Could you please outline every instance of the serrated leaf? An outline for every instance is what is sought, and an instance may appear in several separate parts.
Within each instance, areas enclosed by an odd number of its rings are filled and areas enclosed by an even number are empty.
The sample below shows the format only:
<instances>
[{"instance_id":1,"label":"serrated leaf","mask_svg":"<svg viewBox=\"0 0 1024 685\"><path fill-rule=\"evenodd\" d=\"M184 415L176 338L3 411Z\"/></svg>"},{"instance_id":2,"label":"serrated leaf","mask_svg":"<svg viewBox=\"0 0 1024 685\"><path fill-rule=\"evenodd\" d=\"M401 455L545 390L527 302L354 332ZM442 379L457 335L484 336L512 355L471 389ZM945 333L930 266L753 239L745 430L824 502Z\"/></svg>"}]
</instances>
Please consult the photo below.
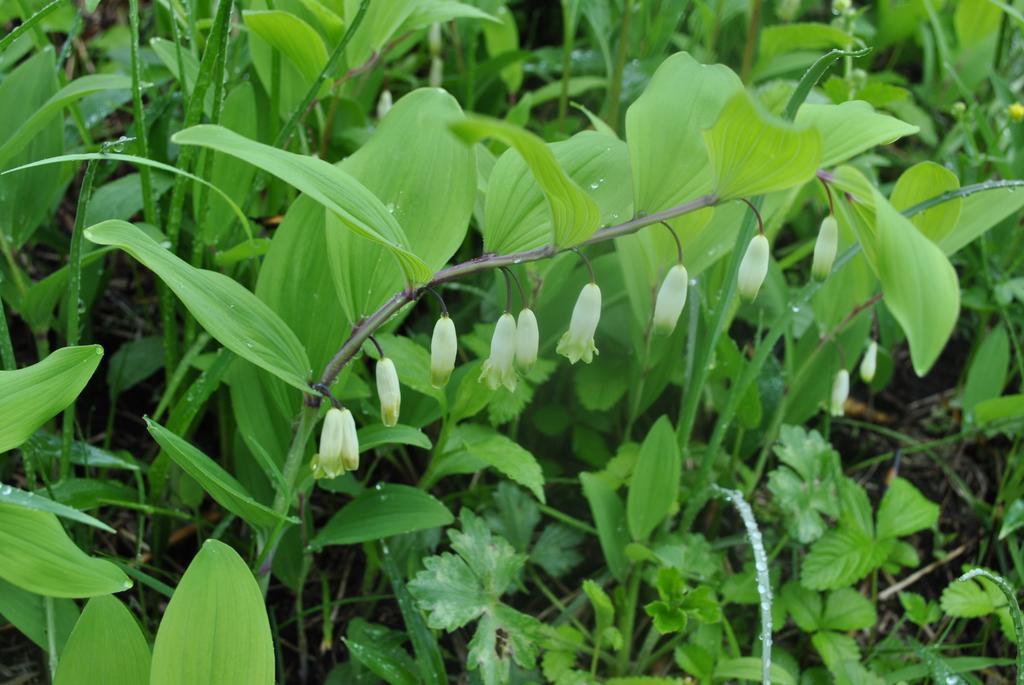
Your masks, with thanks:
<instances>
[{"instance_id":1,"label":"serrated leaf","mask_svg":"<svg viewBox=\"0 0 1024 685\"><path fill-rule=\"evenodd\" d=\"M716 123L703 134L708 150L714 181L712 189L723 200L733 199L782 190L800 185L812 179L821 161L822 143L820 134L814 128L792 124L763 111L744 90L736 94L727 101Z\"/></svg>"},{"instance_id":2,"label":"serrated leaf","mask_svg":"<svg viewBox=\"0 0 1024 685\"><path fill-rule=\"evenodd\" d=\"M530 490L539 501L544 502L545 498L543 488L544 480L542 471L534 456L516 442L501 434L482 426L474 425L460 426L458 434L463 443L462 449L467 453L493 467L514 481Z\"/></svg>"},{"instance_id":3,"label":"serrated leaf","mask_svg":"<svg viewBox=\"0 0 1024 685\"><path fill-rule=\"evenodd\" d=\"M840 529L827 532L822 538L815 542L802 564L800 580L803 585L811 589L818 590L840 588L858 581L883 562L888 553L892 540L876 542L861 532L849 529Z\"/></svg>"},{"instance_id":4,"label":"serrated leaf","mask_svg":"<svg viewBox=\"0 0 1024 685\"><path fill-rule=\"evenodd\" d=\"M843 588L830 593L826 600L821 622L821 629L843 632L866 629L874 626L877 620L877 614L874 606L871 601L851 588Z\"/></svg>"},{"instance_id":5,"label":"serrated leaf","mask_svg":"<svg viewBox=\"0 0 1024 685\"><path fill-rule=\"evenodd\" d=\"M813 633L821 628L823 605L820 594L804 587L798 582L792 581L785 584L782 589L781 596L785 606L796 625L804 632Z\"/></svg>"},{"instance_id":6,"label":"serrated leaf","mask_svg":"<svg viewBox=\"0 0 1024 685\"><path fill-rule=\"evenodd\" d=\"M820 631L811 636L812 643L821 656L822 660L831 671L838 665L846 661L859 661L861 654L856 640L851 636L831 631Z\"/></svg>"},{"instance_id":7,"label":"serrated leaf","mask_svg":"<svg viewBox=\"0 0 1024 685\"><path fill-rule=\"evenodd\" d=\"M934 526L938 520L939 506L925 498L916 488L903 478L895 478L880 503L877 515L876 535L880 539L903 537Z\"/></svg>"}]
</instances>

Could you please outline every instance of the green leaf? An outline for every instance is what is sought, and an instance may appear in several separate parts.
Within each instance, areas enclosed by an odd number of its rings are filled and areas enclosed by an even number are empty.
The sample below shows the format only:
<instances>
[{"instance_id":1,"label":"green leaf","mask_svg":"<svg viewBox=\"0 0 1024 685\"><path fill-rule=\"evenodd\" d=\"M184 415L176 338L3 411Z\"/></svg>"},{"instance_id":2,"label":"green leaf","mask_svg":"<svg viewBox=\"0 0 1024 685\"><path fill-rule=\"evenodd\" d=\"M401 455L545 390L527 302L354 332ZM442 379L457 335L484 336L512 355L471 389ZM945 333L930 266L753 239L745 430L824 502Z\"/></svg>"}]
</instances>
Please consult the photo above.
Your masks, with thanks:
<instances>
[{"instance_id":1,"label":"green leaf","mask_svg":"<svg viewBox=\"0 0 1024 685\"><path fill-rule=\"evenodd\" d=\"M962 407L965 414L973 420L974 410L979 403L999 397L1006 384L1010 360L1010 346L1009 337L1004 327L1000 324L986 335L977 349L968 369L963 391Z\"/></svg>"},{"instance_id":2,"label":"green leaf","mask_svg":"<svg viewBox=\"0 0 1024 685\"><path fill-rule=\"evenodd\" d=\"M912 166L901 174L892 191L890 198L893 207L901 212L917 204L947 192L959 189L960 185L959 180L953 172L931 161L925 161ZM964 200L957 197L911 216L911 221L925 236L941 246L954 230L959 220Z\"/></svg>"},{"instance_id":3,"label":"green leaf","mask_svg":"<svg viewBox=\"0 0 1024 685\"><path fill-rule=\"evenodd\" d=\"M421 88L400 98L380 123L366 144L339 164L339 168L362 184L378 198L401 227L410 248L433 271L440 270L464 242L476 197L476 154L473 146L466 146L450 132L449 125L465 118L456 99L441 89ZM328 219L328 255L338 296L349 318L354 321L374 311L404 285L403 273L386 248L342 228L341 222Z\"/></svg>"},{"instance_id":4,"label":"green leaf","mask_svg":"<svg viewBox=\"0 0 1024 685\"><path fill-rule=\"evenodd\" d=\"M814 128L792 124L767 113L744 91L733 95L725 105L716 123L703 133L713 173L713 191L723 200L734 199L787 189L801 184L812 179L821 162L822 142L820 134Z\"/></svg>"},{"instance_id":5,"label":"green leaf","mask_svg":"<svg viewBox=\"0 0 1024 685\"><path fill-rule=\"evenodd\" d=\"M847 33L838 27L821 23L799 22L764 27L760 32L758 49L760 59L766 60L783 53L801 50L819 51L823 49L847 47L850 43L850 38Z\"/></svg>"},{"instance_id":6,"label":"green leaf","mask_svg":"<svg viewBox=\"0 0 1024 685\"><path fill-rule=\"evenodd\" d=\"M761 682L762 676L762 666L760 657L738 657L718 660L712 677L716 680L747 680ZM797 682L790 673L777 664L773 663L769 674L772 685L797 685Z\"/></svg>"},{"instance_id":7,"label":"green leaf","mask_svg":"<svg viewBox=\"0 0 1024 685\"><path fill-rule=\"evenodd\" d=\"M881 282L884 301L908 338L913 366L918 375L923 375L931 368L950 336L959 314L960 290L956 272L942 251L903 216L853 167L842 167L836 172L835 185L855 198L856 206L840 200L836 204L840 219L855 231L870 264Z\"/></svg>"},{"instance_id":8,"label":"green leaf","mask_svg":"<svg viewBox=\"0 0 1024 685\"><path fill-rule=\"evenodd\" d=\"M245 24L250 30L269 44L274 50L278 51L294 65L305 80L305 88L310 87L328 61L328 53L320 34L302 19L292 13L280 10L247 10L242 12Z\"/></svg>"},{"instance_id":9,"label":"green leaf","mask_svg":"<svg viewBox=\"0 0 1024 685\"><path fill-rule=\"evenodd\" d=\"M395 484L380 484L367 490L332 516L309 544L315 550L325 546L355 544L448 525L454 521L454 517L442 503L427 493L410 486Z\"/></svg>"},{"instance_id":10,"label":"green leaf","mask_svg":"<svg viewBox=\"0 0 1024 685\"><path fill-rule=\"evenodd\" d=\"M249 568L233 548L209 538L194 558L177 586L164 614L154 643L150 685L272 685L275 679L274 650L269 623L261 592Z\"/></svg>"},{"instance_id":11,"label":"green leaf","mask_svg":"<svg viewBox=\"0 0 1024 685\"><path fill-rule=\"evenodd\" d=\"M288 183L318 202L339 218L348 229L389 249L398 260L408 281L422 284L431 278L433 272L421 259L410 251L408 240L395 218L375 195L347 173L323 160L278 149L246 138L222 127L210 125L199 125L174 134L171 141L180 145L197 145L232 155L268 172Z\"/></svg>"},{"instance_id":12,"label":"green leaf","mask_svg":"<svg viewBox=\"0 0 1024 685\"><path fill-rule=\"evenodd\" d=\"M947 255L952 255L983 234L1009 217L1016 214L1024 205L1024 192L1018 192L1016 187L989 190L972 194L964 199L959 220L955 228L941 243L941 247Z\"/></svg>"},{"instance_id":13,"label":"green leaf","mask_svg":"<svg viewBox=\"0 0 1024 685\"><path fill-rule=\"evenodd\" d=\"M877 513L876 534L879 540L907 536L919 531L933 527L938 522L939 506L925 498L916 488L903 478L895 478L890 485L881 502Z\"/></svg>"},{"instance_id":14,"label":"green leaf","mask_svg":"<svg viewBox=\"0 0 1024 685\"><path fill-rule=\"evenodd\" d=\"M0 503L0 547L4 552L0 557L0 578L28 591L51 597L79 598L116 593L132 587L132 583L119 568L110 562L88 556L72 542L54 514Z\"/></svg>"},{"instance_id":15,"label":"green leaf","mask_svg":"<svg viewBox=\"0 0 1024 685\"><path fill-rule=\"evenodd\" d=\"M0 454L21 445L42 425L73 402L88 382L103 356L103 349L98 345L61 348L53 352L42 361L26 368L14 370L0 371L0 416L4 417L0 430Z\"/></svg>"},{"instance_id":16,"label":"green leaf","mask_svg":"<svg viewBox=\"0 0 1024 685\"><path fill-rule=\"evenodd\" d=\"M975 406L975 418L979 426L998 421L1024 417L1024 394L1014 394L984 401Z\"/></svg>"},{"instance_id":17,"label":"green leaf","mask_svg":"<svg viewBox=\"0 0 1024 685\"><path fill-rule=\"evenodd\" d=\"M822 437L817 431L806 431L800 426L783 425L780 432L780 444L774 447L774 452L785 465L772 471L768 478L768 488L786 517L788 529L797 539L806 544L814 541L825 532L826 526L822 514L835 518L839 515L836 503L838 497L836 475L840 473L839 455Z\"/></svg>"},{"instance_id":18,"label":"green leaf","mask_svg":"<svg viewBox=\"0 0 1024 685\"><path fill-rule=\"evenodd\" d=\"M515 482L529 489L539 501L545 502L543 473L535 457L528 451L516 442L503 435L483 426L471 424L459 427L457 436L462 442L462 451L496 469Z\"/></svg>"},{"instance_id":19,"label":"green leaf","mask_svg":"<svg viewBox=\"0 0 1024 685\"><path fill-rule=\"evenodd\" d=\"M151 658L148 645L135 619L120 601L111 596L99 596L89 600L67 642L54 679L54 685L92 685L96 683L107 685L143 685L149 682Z\"/></svg>"},{"instance_id":20,"label":"green leaf","mask_svg":"<svg viewBox=\"0 0 1024 685\"><path fill-rule=\"evenodd\" d=\"M621 500L603 474L583 472L579 477L584 495L588 502L598 533L599 542L610 571L618 579L623 579L629 563L625 554L625 548L629 541L626 526L622 525L626 517L626 512Z\"/></svg>"},{"instance_id":21,"label":"green leaf","mask_svg":"<svg viewBox=\"0 0 1024 685\"><path fill-rule=\"evenodd\" d=\"M93 517L78 510L44 496L29 492L7 485L0 484L0 503L8 504L38 511L48 512L70 520L74 520L110 533L116 532L113 528Z\"/></svg>"},{"instance_id":22,"label":"green leaf","mask_svg":"<svg viewBox=\"0 0 1024 685\"><path fill-rule=\"evenodd\" d=\"M510 149L500 156L490 173L484 204L484 219L482 231L485 251L502 254L531 249L551 244L552 213L541 186L536 180L524 158L516 149ZM558 165L598 206L601 225L621 223L631 217L631 196L628 179L629 159L625 144L613 136L593 131L584 131L565 141L546 144Z\"/></svg>"},{"instance_id":23,"label":"green leaf","mask_svg":"<svg viewBox=\"0 0 1024 685\"><path fill-rule=\"evenodd\" d=\"M898 596L902 606L906 613L907 619L918 626L925 626L935 622L941 618L941 610L937 603L927 601L922 595L912 592L900 592Z\"/></svg>"},{"instance_id":24,"label":"green leaf","mask_svg":"<svg viewBox=\"0 0 1024 685\"><path fill-rule=\"evenodd\" d=\"M830 593L826 599L824 611L819 629L845 632L866 629L874 626L877 620L877 614L874 606L870 600L851 588L843 588Z\"/></svg>"},{"instance_id":25,"label":"green leaf","mask_svg":"<svg viewBox=\"0 0 1024 685\"><path fill-rule=\"evenodd\" d=\"M285 520L293 520L274 511L256 501L239 482L218 464L200 450L166 428L146 417L147 430L169 457L201 486L217 502L244 520L256 526L270 528Z\"/></svg>"},{"instance_id":26,"label":"green leaf","mask_svg":"<svg viewBox=\"0 0 1024 685\"><path fill-rule=\"evenodd\" d=\"M56 653L59 658L80 614L77 606L73 600L62 598L48 600L42 596L25 590L0 579L0 615L10 624L42 649L49 651L51 638L56 647ZM46 601L52 602L52 617L53 627L47 631Z\"/></svg>"},{"instance_id":27,"label":"green leaf","mask_svg":"<svg viewBox=\"0 0 1024 685\"><path fill-rule=\"evenodd\" d=\"M972 618L985 616L995 611L997 607L1003 604L997 590L993 584L983 579L974 579L963 582L952 582L943 592L940 599L941 608L947 615L964 618Z\"/></svg>"},{"instance_id":28,"label":"green leaf","mask_svg":"<svg viewBox=\"0 0 1024 685\"><path fill-rule=\"evenodd\" d=\"M269 308L238 282L223 274L193 267L159 245L140 229L127 222L112 220L87 228L84 235L93 243L116 246L127 252L159 276L184 304L201 326L228 349L301 390L308 390L307 380L311 375L310 364L304 348L290 328Z\"/></svg>"},{"instance_id":29,"label":"green leaf","mask_svg":"<svg viewBox=\"0 0 1024 685\"><path fill-rule=\"evenodd\" d=\"M820 133L822 144L820 167L831 167L879 145L889 144L902 137L916 134L919 129L894 117L878 112L867 102L857 100L837 104L804 104L798 111L795 120L797 124L812 127Z\"/></svg>"},{"instance_id":30,"label":"green leaf","mask_svg":"<svg viewBox=\"0 0 1024 685\"><path fill-rule=\"evenodd\" d=\"M420 430L407 425L385 426L381 424L371 424L358 429L359 448L361 453L367 452L383 445L399 444L411 446L427 450L431 448L432 444L429 437Z\"/></svg>"},{"instance_id":31,"label":"green leaf","mask_svg":"<svg viewBox=\"0 0 1024 685\"><path fill-rule=\"evenodd\" d=\"M693 199L712 190L708 153L701 131L713 125L726 102L743 88L742 83L733 71L722 65L702 65L687 53L676 53L661 63L641 95L627 110L625 125L633 183L635 210L648 213L657 212Z\"/></svg>"},{"instance_id":32,"label":"green leaf","mask_svg":"<svg viewBox=\"0 0 1024 685\"><path fill-rule=\"evenodd\" d=\"M802 563L800 580L805 587L817 590L841 588L858 581L883 562L891 546L891 540L877 542L860 532L843 528L828 532L814 544Z\"/></svg>"},{"instance_id":33,"label":"green leaf","mask_svg":"<svg viewBox=\"0 0 1024 685\"><path fill-rule=\"evenodd\" d=\"M82 76L70 82L53 95L37 109L0 146L0 168L4 165L22 150L38 132L50 124L53 119L57 118L64 107L89 95L110 90L126 90L131 88L131 80L128 76L112 74L96 74Z\"/></svg>"},{"instance_id":34,"label":"green leaf","mask_svg":"<svg viewBox=\"0 0 1024 685\"><path fill-rule=\"evenodd\" d=\"M818 631L821 627L823 608L822 598L820 594L804 587L799 582L791 581L782 586L781 596L784 605L796 625L804 632L811 633Z\"/></svg>"},{"instance_id":35,"label":"green leaf","mask_svg":"<svg viewBox=\"0 0 1024 685\"><path fill-rule=\"evenodd\" d=\"M630 484L627 497L627 521L634 540L643 542L664 519L675 505L678 498L681 461L673 427L667 416L662 416L655 423L643 441Z\"/></svg>"},{"instance_id":36,"label":"green leaf","mask_svg":"<svg viewBox=\"0 0 1024 685\"><path fill-rule=\"evenodd\" d=\"M849 661L859 662L861 657L858 644L851 636L830 631L820 631L811 636L812 643L821 656L822 660L830 670L834 670L839 664Z\"/></svg>"},{"instance_id":37,"label":"green leaf","mask_svg":"<svg viewBox=\"0 0 1024 685\"><path fill-rule=\"evenodd\" d=\"M1024 499L1018 498L1011 503L1006 509L1003 518L999 533L999 541L1003 540L1012 533L1024 526Z\"/></svg>"},{"instance_id":38,"label":"green leaf","mask_svg":"<svg viewBox=\"0 0 1024 685\"><path fill-rule=\"evenodd\" d=\"M411 657L401 646L405 639L403 634L379 625L369 623L363 619L357 617L350 622L344 642L352 657L390 685L414 685L418 684L416 665Z\"/></svg>"},{"instance_id":39,"label":"green leaf","mask_svg":"<svg viewBox=\"0 0 1024 685\"><path fill-rule=\"evenodd\" d=\"M582 589L587 596L594 611L595 634L600 634L607 628L613 625L614 619L614 606L610 597L599 584L589 579L583 581Z\"/></svg>"},{"instance_id":40,"label":"green leaf","mask_svg":"<svg viewBox=\"0 0 1024 685\"><path fill-rule=\"evenodd\" d=\"M524 159L547 198L551 213L554 246L561 248L569 247L581 243L596 231L600 222L600 211L597 204L569 177L560 165L549 147L540 138L524 129L502 121L480 116L472 116L451 125L451 129L467 143L473 143L485 138L495 138L514 148Z\"/></svg>"}]
</instances>

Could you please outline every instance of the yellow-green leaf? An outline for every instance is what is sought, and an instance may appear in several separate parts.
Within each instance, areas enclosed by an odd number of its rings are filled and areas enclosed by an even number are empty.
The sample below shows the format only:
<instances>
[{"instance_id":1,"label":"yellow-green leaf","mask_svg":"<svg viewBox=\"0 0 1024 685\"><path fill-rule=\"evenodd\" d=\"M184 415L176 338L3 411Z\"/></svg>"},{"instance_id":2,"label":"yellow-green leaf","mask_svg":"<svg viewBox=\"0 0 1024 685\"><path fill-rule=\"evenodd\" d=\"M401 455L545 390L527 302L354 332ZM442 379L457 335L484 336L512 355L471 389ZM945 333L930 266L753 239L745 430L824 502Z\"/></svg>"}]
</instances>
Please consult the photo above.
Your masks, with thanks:
<instances>
[{"instance_id":1,"label":"yellow-green leaf","mask_svg":"<svg viewBox=\"0 0 1024 685\"><path fill-rule=\"evenodd\" d=\"M920 129L892 116L876 112L869 103L862 101L849 101L841 104L805 104L798 110L795 120L798 125L806 125L815 128L822 137L822 158L818 166L829 167L847 160L878 145L889 144L902 137L916 134Z\"/></svg>"},{"instance_id":2,"label":"yellow-green leaf","mask_svg":"<svg viewBox=\"0 0 1024 685\"><path fill-rule=\"evenodd\" d=\"M89 600L66 643L54 681L54 685L145 685L149 682L151 657L148 645L135 619L120 601L111 596L99 596Z\"/></svg>"},{"instance_id":3,"label":"yellow-green leaf","mask_svg":"<svg viewBox=\"0 0 1024 685\"><path fill-rule=\"evenodd\" d=\"M953 172L931 161L925 161L912 166L903 172L893 188L890 199L891 203L895 209L901 212L919 203L960 187L959 179ZM958 223L964 199L957 197L918 213L910 218L911 222L933 242L940 245L953 231Z\"/></svg>"},{"instance_id":4,"label":"yellow-green leaf","mask_svg":"<svg viewBox=\"0 0 1024 685\"><path fill-rule=\"evenodd\" d=\"M52 353L43 361L23 369L0 371L0 453L17 447L26 441L41 425L64 409L77 397L91 377L103 356L103 349L97 345L61 348Z\"/></svg>"},{"instance_id":5,"label":"yellow-green leaf","mask_svg":"<svg viewBox=\"0 0 1024 685\"><path fill-rule=\"evenodd\" d=\"M789 123L766 112L745 91L736 94L726 103L716 123L704 133L713 172L713 190L721 199L733 199L788 189L812 179L821 161L822 145L821 137L816 129Z\"/></svg>"},{"instance_id":6,"label":"yellow-green leaf","mask_svg":"<svg viewBox=\"0 0 1024 685\"><path fill-rule=\"evenodd\" d=\"M88 556L70 539L54 514L7 504L0 504L0 570L0 578L28 591L45 596L75 598L112 594L130 588L132 583L119 568L110 562Z\"/></svg>"},{"instance_id":7,"label":"yellow-green leaf","mask_svg":"<svg viewBox=\"0 0 1024 685\"><path fill-rule=\"evenodd\" d=\"M469 144L485 138L495 138L515 149L524 159L547 198L551 213L554 245L561 248L569 247L584 241L598 229L600 220L600 211L597 204L566 173L560 165L549 147L537 136L517 126L495 119L479 116L472 116L451 125L451 129Z\"/></svg>"},{"instance_id":8,"label":"yellow-green leaf","mask_svg":"<svg viewBox=\"0 0 1024 685\"><path fill-rule=\"evenodd\" d=\"M261 592L250 570L235 550L221 542L211 539L206 541L182 577L166 609L157 634L153 650L150 685L273 685L275 674L273 646L269 623Z\"/></svg>"},{"instance_id":9,"label":"yellow-green leaf","mask_svg":"<svg viewBox=\"0 0 1024 685\"><path fill-rule=\"evenodd\" d=\"M85 229L85 237L95 244L113 245L127 252L159 276L184 304L203 328L228 349L301 390L308 390L307 382L311 374L310 365L304 348L290 328L266 305L239 283L221 273L193 267L162 247L136 226L120 220L109 220Z\"/></svg>"},{"instance_id":10,"label":"yellow-green leaf","mask_svg":"<svg viewBox=\"0 0 1024 685\"><path fill-rule=\"evenodd\" d=\"M328 60L328 53L320 34L306 22L292 13L280 10L247 10L242 13L246 26L291 62L306 80L306 88L311 86Z\"/></svg>"}]
</instances>

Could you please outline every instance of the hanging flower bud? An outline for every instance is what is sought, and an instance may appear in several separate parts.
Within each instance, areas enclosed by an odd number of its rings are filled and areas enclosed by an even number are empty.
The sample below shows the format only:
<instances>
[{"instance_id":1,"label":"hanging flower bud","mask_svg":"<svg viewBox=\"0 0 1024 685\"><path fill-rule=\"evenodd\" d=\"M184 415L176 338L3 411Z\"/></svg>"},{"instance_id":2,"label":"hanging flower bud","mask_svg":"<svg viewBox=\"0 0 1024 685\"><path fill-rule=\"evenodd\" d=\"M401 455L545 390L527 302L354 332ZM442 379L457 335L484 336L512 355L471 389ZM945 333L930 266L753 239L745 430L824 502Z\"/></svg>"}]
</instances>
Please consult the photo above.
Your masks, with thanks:
<instances>
[{"instance_id":1,"label":"hanging flower bud","mask_svg":"<svg viewBox=\"0 0 1024 685\"><path fill-rule=\"evenodd\" d=\"M492 338L489 358L484 361L479 380L485 382L493 391L502 385L510 391L515 391L517 383L517 376L514 366L517 343L516 324L515 319L511 314L506 312L499 318Z\"/></svg>"},{"instance_id":2,"label":"hanging flower bud","mask_svg":"<svg viewBox=\"0 0 1024 685\"><path fill-rule=\"evenodd\" d=\"M340 417L341 429L343 436L341 458L344 469L350 471L354 471L358 469L359 465L359 457L360 451L357 431L353 416L349 410L341 410L342 416Z\"/></svg>"},{"instance_id":3,"label":"hanging flower bud","mask_svg":"<svg viewBox=\"0 0 1024 685\"><path fill-rule=\"evenodd\" d=\"M311 465L315 478L334 478L344 474L346 469L343 459L345 443L345 414L351 421L351 414L348 410L344 410L333 407L327 411L323 424L319 444L319 452L313 456Z\"/></svg>"},{"instance_id":4,"label":"hanging flower bud","mask_svg":"<svg viewBox=\"0 0 1024 685\"><path fill-rule=\"evenodd\" d=\"M529 371L537 361L539 344L539 331L537 321L532 309L524 308L519 314L517 324L516 353L516 364L524 371Z\"/></svg>"},{"instance_id":5,"label":"hanging flower bud","mask_svg":"<svg viewBox=\"0 0 1024 685\"><path fill-rule=\"evenodd\" d=\"M870 384L874 378L877 366L877 356L878 346L876 341L872 340L869 344L862 359L859 371L861 378L866 384Z\"/></svg>"},{"instance_id":6,"label":"hanging flower bud","mask_svg":"<svg viewBox=\"0 0 1024 685\"><path fill-rule=\"evenodd\" d=\"M591 282L584 286L577 300L572 314L569 328L560 339L555 352L566 356L573 365L580 360L590 364L594 354L598 352L594 342L594 337L601 313L601 290L595 283Z\"/></svg>"},{"instance_id":7,"label":"hanging flower bud","mask_svg":"<svg viewBox=\"0 0 1024 685\"><path fill-rule=\"evenodd\" d=\"M667 336L672 334L686 302L688 282L688 274L686 268L681 264L677 264L669 270L660 288L656 298L653 319L653 329L656 333Z\"/></svg>"},{"instance_id":8,"label":"hanging flower bud","mask_svg":"<svg viewBox=\"0 0 1024 685\"><path fill-rule=\"evenodd\" d=\"M841 369L836 375L833 382L830 399L830 412L832 416L843 416L845 403L849 394L849 374L847 370Z\"/></svg>"},{"instance_id":9,"label":"hanging flower bud","mask_svg":"<svg viewBox=\"0 0 1024 685\"><path fill-rule=\"evenodd\" d=\"M436 323L433 332L431 344L431 381L433 386L439 388L446 385L453 371L457 355L457 339L456 330L452 319L444 314Z\"/></svg>"},{"instance_id":10,"label":"hanging flower bud","mask_svg":"<svg viewBox=\"0 0 1024 685\"><path fill-rule=\"evenodd\" d=\"M376 366L376 379L381 408L381 417L383 425L391 427L397 424L400 410L401 397L399 379L393 361L387 357L381 357Z\"/></svg>"},{"instance_id":11,"label":"hanging flower bud","mask_svg":"<svg viewBox=\"0 0 1024 685\"><path fill-rule=\"evenodd\" d=\"M769 244L767 238L761 234L757 234L751 241L741 262L738 275L738 289L741 299L751 303L756 297L767 275L769 260Z\"/></svg>"},{"instance_id":12,"label":"hanging flower bud","mask_svg":"<svg viewBox=\"0 0 1024 685\"><path fill-rule=\"evenodd\" d=\"M838 243L838 224L834 217L830 215L822 220L814 249L812 265L812 277L817 280L822 281L826 279L830 273L837 253Z\"/></svg>"},{"instance_id":13,"label":"hanging flower bud","mask_svg":"<svg viewBox=\"0 0 1024 685\"><path fill-rule=\"evenodd\" d=\"M380 94L376 109L377 120L383 119L393 106L393 97L389 89L384 89Z\"/></svg>"}]
</instances>

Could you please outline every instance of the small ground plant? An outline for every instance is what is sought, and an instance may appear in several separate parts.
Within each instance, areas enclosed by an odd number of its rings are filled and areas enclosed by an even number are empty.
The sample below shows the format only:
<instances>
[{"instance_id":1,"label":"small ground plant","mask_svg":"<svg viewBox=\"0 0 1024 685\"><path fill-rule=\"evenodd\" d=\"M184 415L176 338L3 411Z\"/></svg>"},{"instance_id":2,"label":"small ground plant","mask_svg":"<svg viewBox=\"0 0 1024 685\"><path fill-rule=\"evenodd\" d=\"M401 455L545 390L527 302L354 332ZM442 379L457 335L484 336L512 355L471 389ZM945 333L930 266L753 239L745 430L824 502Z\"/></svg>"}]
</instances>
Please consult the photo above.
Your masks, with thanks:
<instances>
[{"instance_id":1,"label":"small ground plant","mask_svg":"<svg viewBox=\"0 0 1024 685\"><path fill-rule=\"evenodd\" d=\"M1024 4L989 0L716 2L681 0L169 0L0 0L0 560L0 682L69 685L453 684L668 685L752 682L783 684L1024 683L1024 631L1016 590L1024 581L1024 462L1020 459L1024 421L1024 191Z\"/></svg>"}]
</instances>

